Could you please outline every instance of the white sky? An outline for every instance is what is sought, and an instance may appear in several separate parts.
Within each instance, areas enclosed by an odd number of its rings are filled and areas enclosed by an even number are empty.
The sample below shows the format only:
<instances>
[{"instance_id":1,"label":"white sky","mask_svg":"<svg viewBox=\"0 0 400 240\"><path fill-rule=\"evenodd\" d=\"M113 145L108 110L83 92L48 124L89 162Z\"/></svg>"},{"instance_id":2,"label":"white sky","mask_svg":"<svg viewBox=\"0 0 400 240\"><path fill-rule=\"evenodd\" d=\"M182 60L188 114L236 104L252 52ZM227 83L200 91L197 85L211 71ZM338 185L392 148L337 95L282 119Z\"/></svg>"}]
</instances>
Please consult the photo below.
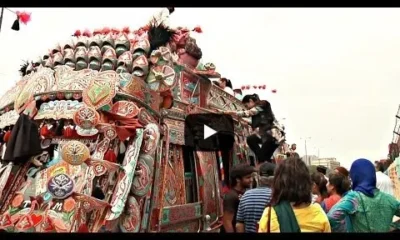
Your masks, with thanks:
<instances>
[{"instance_id":1,"label":"white sky","mask_svg":"<svg viewBox=\"0 0 400 240\"><path fill-rule=\"evenodd\" d=\"M386 157L391 139L399 99L398 95L400 72L400 8L364 8L360 9L352 8L281 8L177 8L171 17L171 23L192 28L199 24L204 32L195 36L203 52L203 61L215 63L219 72L232 80L234 88L246 84L266 84L270 89L277 88L278 94L268 93L264 95L271 103L278 118L286 118L285 123L289 141L297 143L300 154L304 154L304 138L311 137L307 142L308 154L317 154L319 148L321 157L337 157L347 168L354 159L364 157L374 160ZM77 29L92 29L106 26L122 28L129 25L133 29L145 24L156 9L142 8L33 8L21 9L32 13L32 21L18 32L9 29L16 17L6 10L0 35L0 77L1 81L0 94L2 94L18 80L18 70L22 60L41 56L57 42L65 40Z\"/></svg>"}]
</instances>

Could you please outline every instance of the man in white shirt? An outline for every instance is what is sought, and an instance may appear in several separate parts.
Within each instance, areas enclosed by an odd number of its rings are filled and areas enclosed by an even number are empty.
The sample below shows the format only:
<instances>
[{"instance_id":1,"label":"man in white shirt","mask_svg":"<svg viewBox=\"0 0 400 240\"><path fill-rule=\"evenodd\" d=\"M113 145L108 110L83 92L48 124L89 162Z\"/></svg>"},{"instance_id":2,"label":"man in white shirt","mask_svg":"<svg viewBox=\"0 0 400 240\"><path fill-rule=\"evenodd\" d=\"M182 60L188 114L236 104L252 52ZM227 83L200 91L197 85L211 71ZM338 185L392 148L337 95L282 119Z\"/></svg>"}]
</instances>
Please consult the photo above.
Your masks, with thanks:
<instances>
[{"instance_id":1,"label":"man in white shirt","mask_svg":"<svg viewBox=\"0 0 400 240\"><path fill-rule=\"evenodd\" d=\"M381 191L385 193L389 194L393 196L393 184L390 178L390 177L383 173L384 171L384 164L378 161L376 163L375 161L376 177L376 187Z\"/></svg>"}]
</instances>

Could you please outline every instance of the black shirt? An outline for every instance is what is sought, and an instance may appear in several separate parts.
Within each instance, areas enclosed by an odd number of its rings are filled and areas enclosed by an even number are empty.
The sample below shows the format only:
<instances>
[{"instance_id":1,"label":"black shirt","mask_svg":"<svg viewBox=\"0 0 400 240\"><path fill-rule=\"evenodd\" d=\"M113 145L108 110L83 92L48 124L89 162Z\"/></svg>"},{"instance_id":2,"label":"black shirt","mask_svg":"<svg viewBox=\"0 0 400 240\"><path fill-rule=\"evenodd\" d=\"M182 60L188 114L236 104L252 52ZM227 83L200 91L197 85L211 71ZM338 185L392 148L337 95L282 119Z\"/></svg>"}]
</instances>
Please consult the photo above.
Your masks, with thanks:
<instances>
[{"instance_id":1,"label":"black shirt","mask_svg":"<svg viewBox=\"0 0 400 240\"><path fill-rule=\"evenodd\" d=\"M232 224L235 231L236 232L235 226L236 224L236 217L240 200L241 196L242 196L243 192L238 191L234 189L231 189L230 191L225 194L223 201L223 211L225 212L229 212L234 213L234 217L232 221ZM221 232L224 233L226 232L223 226L221 228Z\"/></svg>"}]
</instances>

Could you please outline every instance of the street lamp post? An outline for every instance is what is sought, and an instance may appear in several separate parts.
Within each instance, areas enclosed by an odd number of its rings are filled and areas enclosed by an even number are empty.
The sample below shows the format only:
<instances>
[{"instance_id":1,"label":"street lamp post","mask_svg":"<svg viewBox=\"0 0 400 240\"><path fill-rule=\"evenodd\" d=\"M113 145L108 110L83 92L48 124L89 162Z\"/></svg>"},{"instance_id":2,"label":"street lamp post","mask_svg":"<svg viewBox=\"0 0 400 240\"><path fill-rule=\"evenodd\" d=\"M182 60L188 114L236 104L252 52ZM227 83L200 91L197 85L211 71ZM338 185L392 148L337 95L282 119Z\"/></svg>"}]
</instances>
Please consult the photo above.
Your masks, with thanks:
<instances>
[{"instance_id":1,"label":"street lamp post","mask_svg":"<svg viewBox=\"0 0 400 240\"><path fill-rule=\"evenodd\" d=\"M0 31L1 33L1 28L3 19L4 9L6 8L2 7L1 9L0 18Z\"/></svg>"},{"instance_id":2,"label":"street lamp post","mask_svg":"<svg viewBox=\"0 0 400 240\"><path fill-rule=\"evenodd\" d=\"M304 139L305 149L305 153L306 161L308 162L307 146L307 140L310 140L312 138L310 137L304 137L306 138L301 138L299 139Z\"/></svg>"}]
</instances>

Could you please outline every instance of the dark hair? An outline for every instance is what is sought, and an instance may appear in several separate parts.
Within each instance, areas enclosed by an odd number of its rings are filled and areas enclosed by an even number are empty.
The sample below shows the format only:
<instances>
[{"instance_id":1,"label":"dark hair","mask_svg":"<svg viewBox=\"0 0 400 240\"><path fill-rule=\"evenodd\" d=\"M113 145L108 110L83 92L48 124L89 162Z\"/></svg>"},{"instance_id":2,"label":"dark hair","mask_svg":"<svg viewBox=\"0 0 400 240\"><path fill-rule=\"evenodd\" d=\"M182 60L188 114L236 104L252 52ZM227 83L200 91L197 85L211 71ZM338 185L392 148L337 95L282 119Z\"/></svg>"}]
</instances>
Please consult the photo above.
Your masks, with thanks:
<instances>
[{"instance_id":1,"label":"dark hair","mask_svg":"<svg viewBox=\"0 0 400 240\"><path fill-rule=\"evenodd\" d=\"M167 7L167 9L168 9L170 14L172 14L174 11L174 7Z\"/></svg>"},{"instance_id":2,"label":"dark hair","mask_svg":"<svg viewBox=\"0 0 400 240\"><path fill-rule=\"evenodd\" d=\"M212 81L213 84L219 87L220 87L219 82L217 81Z\"/></svg>"},{"instance_id":3,"label":"dark hair","mask_svg":"<svg viewBox=\"0 0 400 240\"><path fill-rule=\"evenodd\" d=\"M342 174L340 173L331 173L329 176L329 184L333 186L338 194L342 196L345 193L350 190L350 182L348 178Z\"/></svg>"},{"instance_id":4,"label":"dark hair","mask_svg":"<svg viewBox=\"0 0 400 240\"><path fill-rule=\"evenodd\" d=\"M376 169L381 172L384 172L385 171L385 167L383 163L379 161L376 161L375 164Z\"/></svg>"},{"instance_id":5,"label":"dark hair","mask_svg":"<svg viewBox=\"0 0 400 240\"><path fill-rule=\"evenodd\" d=\"M251 99L253 102L257 102L261 100L260 99L258 95L257 94L253 94L251 95L245 95L242 100L242 102L243 104L251 102L250 101Z\"/></svg>"},{"instance_id":6,"label":"dark hair","mask_svg":"<svg viewBox=\"0 0 400 240\"><path fill-rule=\"evenodd\" d=\"M349 172L346 168L340 166L339 168L338 166L335 170L342 174L346 177L349 177Z\"/></svg>"},{"instance_id":7,"label":"dark hair","mask_svg":"<svg viewBox=\"0 0 400 240\"><path fill-rule=\"evenodd\" d=\"M276 166L275 164L269 162L265 162L261 164L260 163L259 170L259 175L262 176L269 177L274 175L274 173Z\"/></svg>"},{"instance_id":8,"label":"dark hair","mask_svg":"<svg viewBox=\"0 0 400 240\"><path fill-rule=\"evenodd\" d=\"M303 203L311 204L311 190L312 184L309 171L305 163L299 158L294 157L290 157L282 162L283 163L278 164L274 174L273 189L271 204L274 205L278 204L282 201L294 202L294 206L297 206Z\"/></svg>"},{"instance_id":9,"label":"dark hair","mask_svg":"<svg viewBox=\"0 0 400 240\"><path fill-rule=\"evenodd\" d=\"M235 93L242 94L242 90L240 89L235 89L233 90Z\"/></svg>"},{"instance_id":10,"label":"dark hair","mask_svg":"<svg viewBox=\"0 0 400 240\"><path fill-rule=\"evenodd\" d=\"M327 168L325 166L319 165L320 166L316 166L318 167L316 168L318 172L322 173L322 174L326 175Z\"/></svg>"},{"instance_id":11,"label":"dark hair","mask_svg":"<svg viewBox=\"0 0 400 240\"><path fill-rule=\"evenodd\" d=\"M232 84L230 80L226 78L221 78L221 82L222 81L226 82L226 87L228 87L232 89L233 89L233 88Z\"/></svg>"},{"instance_id":12,"label":"dark hair","mask_svg":"<svg viewBox=\"0 0 400 240\"><path fill-rule=\"evenodd\" d=\"M255 172L255 168L248 164L238 164L233 166L230 172L230 184L231 186L235 186L237 182L236 183L236 179L240 179Z\"/></svg>"},{"instance_id":13,"label":"dark hair","mask_svg":"<svg viewBox=\"0 0 400 240\"><path fill-rule=\"evenodd\" d=\"M271 105L268 101L264 100L260 100L259 96L257 94L254 94L250 95L245 95L242 100L242 103L245 104L250 102L251 99L255 104L255 106L258 106L262 108L267 115L269 119L269 120L273 121L275 118L274 114L272 110Z\"/></svg>"},{"instance_id":14,"label":"dark hair","mask_svg":"<svg viewBox=\"0 0 400 240\"><path fill-rule=\"evenodd\" d=\"M312 174L311 177L312 182L316 184L320 193L323 198L324 196L324 198L328 196L327 188L326 186L328 182L327 181L324 175L325 174L323 174L319 172L316 172Z\"/></svg>"}]
</instances>

